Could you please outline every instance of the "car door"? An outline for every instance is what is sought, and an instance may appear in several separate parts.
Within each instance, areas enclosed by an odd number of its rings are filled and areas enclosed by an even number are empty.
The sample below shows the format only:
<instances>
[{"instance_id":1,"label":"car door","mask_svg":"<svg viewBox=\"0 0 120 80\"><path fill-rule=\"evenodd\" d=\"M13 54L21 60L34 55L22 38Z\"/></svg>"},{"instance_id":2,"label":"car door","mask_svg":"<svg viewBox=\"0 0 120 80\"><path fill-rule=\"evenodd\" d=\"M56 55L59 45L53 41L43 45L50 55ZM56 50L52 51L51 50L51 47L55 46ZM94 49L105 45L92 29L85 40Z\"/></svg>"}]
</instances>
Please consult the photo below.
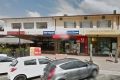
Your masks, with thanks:
<instances>
[{"instance_id":1,"label":"car door","mask_svg":"<svg viewBox=\"0 0 120 80\"><path fill-rule=\"evenodd\" d=\"M8 69L9 69L9 65L10 65L13 59L9 57L0 57L0 73L7 73Z\"/></svg>"},{"instance_id":2,"label":"car door","mask_svg":"<svg viewBox=\"0 0 120 80\"><path fill-rule=\"evenodd\" d=\"M39 65L39 74L42 75L44 74L44 69L46 66L50 61L49 59L45 58L40 58L38 59Z\"/></svg>"},{"instance_id":3,"label":"car door","mask_svg":"<svg viewBox=\"0 0 120 80\"><path fill-rule=\"evenodd\" d=\"M88 69L88 65L85 63L81 61L75 61L75 64L79 66L78 67L77 71L78 69L77 74L79 78L80 79L88 77L88 71L89 73Z\"/></svg>"},{"instance_id":4,"label":"car door","mask_svg":"<svg viewBox=\"0 0 120 80\"><path fill-rule=\"evenodd\" d=\"M74 80L78 79L77 73L78 69L77 71L78 64L77 66L75 62L74 64L74 61L70 62L64 64L60 66L63 70L64 69L64 71L62 71L62 73L66 79L67 80Z\"/></svg>"},{"instance_id":5,"label":"car door","mask_svg":"<svg viewBox=\"0 0 120 80\"><path fill-rule=\"evenodd\" d=\"M26 75L27 76L29 77L27 78L31 77L35 77L39 75L38 72L38 64L36 59L28 59L30 60L25 60L24 63L24 67L21 68L24 68L22 73Z\"/></svg>"}]
</instances>

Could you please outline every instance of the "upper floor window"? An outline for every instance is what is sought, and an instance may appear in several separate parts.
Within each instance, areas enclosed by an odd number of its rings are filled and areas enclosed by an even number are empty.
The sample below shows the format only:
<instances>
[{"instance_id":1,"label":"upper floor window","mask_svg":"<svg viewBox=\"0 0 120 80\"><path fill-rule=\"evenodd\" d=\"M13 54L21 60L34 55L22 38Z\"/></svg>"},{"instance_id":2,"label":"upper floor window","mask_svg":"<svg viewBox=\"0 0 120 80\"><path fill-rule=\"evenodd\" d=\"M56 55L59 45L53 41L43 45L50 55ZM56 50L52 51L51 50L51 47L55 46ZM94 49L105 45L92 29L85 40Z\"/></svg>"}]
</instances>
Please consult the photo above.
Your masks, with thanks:
<instances>
[{"instance_id":1,"label":"upper floor window","mask_svg":"<svg viewBox=\"0 0 120 80\"><path fill-rule=\"evenodd\" d=\"M42 29L47 28L47 22L37 22L36 25L37 30L38 29Z\"/></svg>"},{"instance_id":2,"label":"upper floor window","mask_svg":"<svg viewBox=\"0 0 120 80\"><path fill-rule=\"evenodd\" d=\"M24 29L33 29L34 27L34 23L24 23Z\"/></svg>"},{"instance_id":3,"label":"upper floor window","mask_svg":"<svg viewBox=\"0 0 120 80\"><path fill-rule=\"evenodd\" d=\"M64 22L64 28L76 28L76 23L74 22Z\"/></svg>"},{"instance_id":4,"label":"upper floor window","mask_svg":"<svg viewBox=\"0 0 120 80\"><path fill-rule=\"evenodd\" d=\"M97 21L97 27L100 28L111 28L111 20L101 20Z\"/></svg>"},{"instance_id":5,"label":"upper floor window","mask_svg":"<svg viewBox=\"0 0 120 80\"><path fill-rule=\"evenodd\" d=\"M15 29L20 29L21 27L21 23L12 23L12 28Z\"/></svg>"},{"instance_id":6,"label":"upper floor window","mask_svg":"<svg viewBox=\"0 0 120 80\"><path fill-rule=\"evenodd\" d=\"M80 28L93 28L93 26L92 21L84 21L80 22Z\"/></svg>"}]
</instances>

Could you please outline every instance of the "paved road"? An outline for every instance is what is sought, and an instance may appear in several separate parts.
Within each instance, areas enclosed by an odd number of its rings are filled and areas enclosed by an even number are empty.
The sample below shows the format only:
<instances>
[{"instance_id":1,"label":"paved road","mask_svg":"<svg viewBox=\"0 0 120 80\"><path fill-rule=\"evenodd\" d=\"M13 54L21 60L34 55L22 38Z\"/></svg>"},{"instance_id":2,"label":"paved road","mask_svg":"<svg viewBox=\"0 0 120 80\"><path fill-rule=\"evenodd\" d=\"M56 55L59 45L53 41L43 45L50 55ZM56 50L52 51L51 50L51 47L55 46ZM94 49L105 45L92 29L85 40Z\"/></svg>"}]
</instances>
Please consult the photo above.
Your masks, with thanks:
<instances>
[{"instance_id":1,"label":"paved road","mask_svg":"<svg viewBox=\"0 0 120 80\"><path fill-rule=\"evenodd\" d=\"M120 76L112 75L107 75L99 74L97 78L95 79L84 79L87 80L120 80ZM0 75L0 80L7 80L7 76L5 75ZM35 80L41 80L39 79L32 79Z\"/></svg>"}]
</instances>

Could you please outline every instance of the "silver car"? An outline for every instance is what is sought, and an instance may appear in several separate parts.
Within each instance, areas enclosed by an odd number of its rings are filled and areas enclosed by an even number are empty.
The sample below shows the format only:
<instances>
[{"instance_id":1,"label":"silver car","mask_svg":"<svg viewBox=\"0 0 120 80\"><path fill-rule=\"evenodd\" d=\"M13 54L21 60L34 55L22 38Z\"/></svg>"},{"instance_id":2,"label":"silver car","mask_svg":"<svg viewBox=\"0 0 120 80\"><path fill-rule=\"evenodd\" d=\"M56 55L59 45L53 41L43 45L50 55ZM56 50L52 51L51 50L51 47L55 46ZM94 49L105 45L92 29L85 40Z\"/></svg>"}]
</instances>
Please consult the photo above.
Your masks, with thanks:
<instances>
[{"instance_id":1,"label":"silver car","mask_svg":"<svg viewBox=\"0 0 120 80\"><path fill-rule=\"evenodd\" d=\"M90 77L95 77L97 76L99 71L99 67L95 64L87 62L83 62L77 59L71 58L64 58L66 59L55 60L48 64L44 70L44 73L43 80L75 80L84 79Z\"/></svg>"}]
</instances>

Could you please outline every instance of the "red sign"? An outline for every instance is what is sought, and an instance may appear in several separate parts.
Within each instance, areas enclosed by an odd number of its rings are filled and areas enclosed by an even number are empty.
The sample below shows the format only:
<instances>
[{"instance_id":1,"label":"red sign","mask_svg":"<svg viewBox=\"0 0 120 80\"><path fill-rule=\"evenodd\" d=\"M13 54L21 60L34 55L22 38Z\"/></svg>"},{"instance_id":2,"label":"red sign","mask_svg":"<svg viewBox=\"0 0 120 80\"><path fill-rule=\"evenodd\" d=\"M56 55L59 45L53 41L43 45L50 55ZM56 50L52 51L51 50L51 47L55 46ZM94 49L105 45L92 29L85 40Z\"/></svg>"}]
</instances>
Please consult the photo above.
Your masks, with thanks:
<instances>
[{"instance_id":1,"label":"red sign","mask_svg":"<svg viewBox=\"0 0 120 80\"><path fill-rule=\"evenodd\" d=\"M41 54L41 48L39 47L30 47L30 55L33 56L40 56Z\"/></svg>"},{"instance_id":2,"label":"red sign","mask_svg":"<svg viewBox=\"0 0 120 80\"><path fill-rule=\"evenodd\" d=\"M37 47L35 48L34 49L34 55L36 56L41 54L41 48Z\"/></svg>"},{"instance_id":3,"label":"red sign","mask_svg":"<svg viewBox=\"0 0 120 80\"><path fill-rule=\"evenodd\" d=\"M69 39L69 35L65 34L56 34L51 37L54 39Z\"/></svg>"},{"instance_id":4,"label":"red sign","mask_svg":"<svg viewBox=\"0 0 120 80\"><path fill-rule=\"evenodd\" d=\"M17 31L9 31L8 30L7 35L20 35L18 34L23 35L25 34L25 31L19 31L21 32Z\"/></svg>"}]
</instances>

